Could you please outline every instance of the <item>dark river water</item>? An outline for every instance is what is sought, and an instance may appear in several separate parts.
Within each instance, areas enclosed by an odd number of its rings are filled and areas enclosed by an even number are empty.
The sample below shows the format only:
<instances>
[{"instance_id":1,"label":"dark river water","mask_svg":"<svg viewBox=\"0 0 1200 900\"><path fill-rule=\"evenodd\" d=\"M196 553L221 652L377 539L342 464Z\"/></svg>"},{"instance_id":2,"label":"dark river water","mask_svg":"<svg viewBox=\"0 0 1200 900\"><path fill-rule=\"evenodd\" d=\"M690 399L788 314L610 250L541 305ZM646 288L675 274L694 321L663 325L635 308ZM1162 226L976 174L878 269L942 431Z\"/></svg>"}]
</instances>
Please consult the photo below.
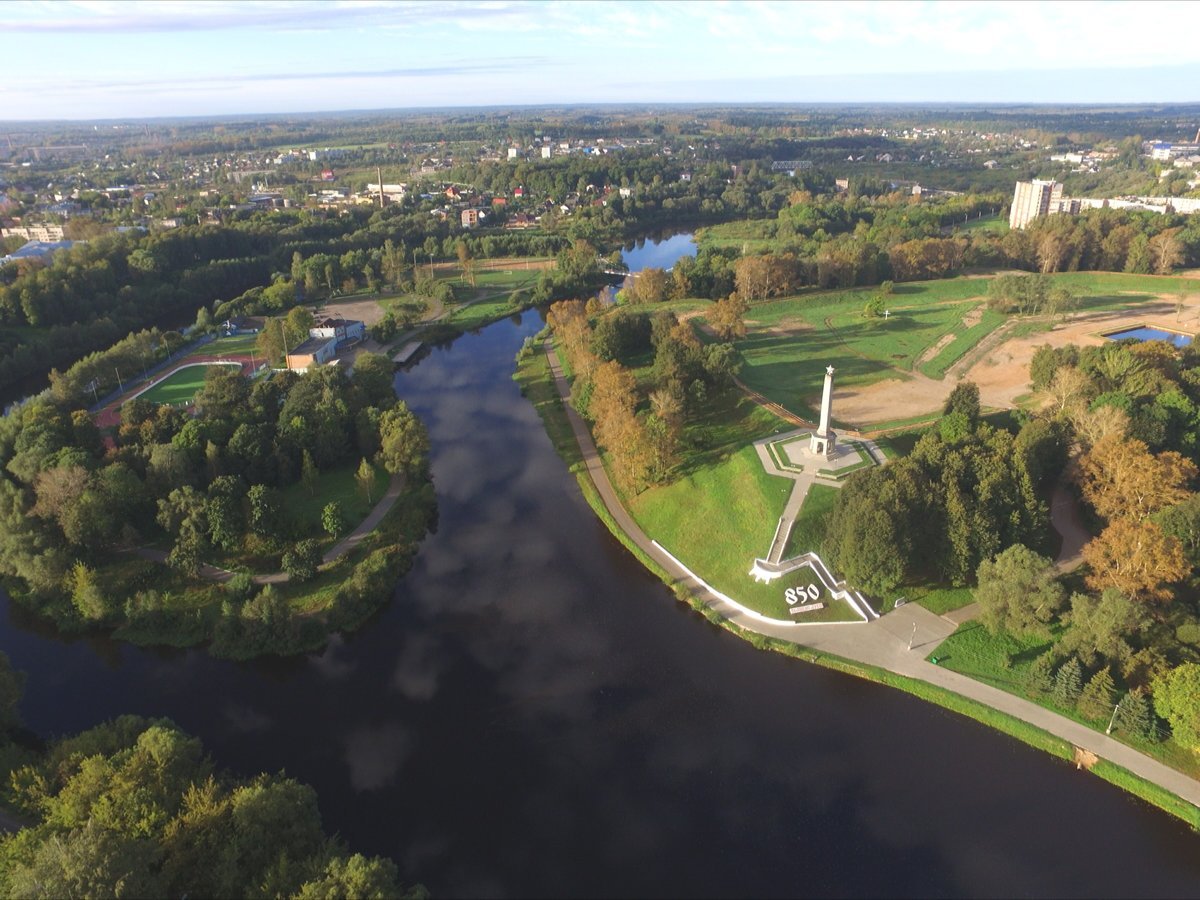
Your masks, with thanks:
<instances>
[{"instance_id":1,"label":"dark river water","mask_svg":"<svg viewBox=\"0 0 1200 900\"><path fill-rule=\"evenodd\" d=\"M150 652L97 639L63 642L5 614L0 617L0 644L30 677L23 709L27 722L44 735L76 731L123 712L169 717L203 739L219 763L244 773L281 770L316 787L327 827L360 851L394 857L407 880L423 881L436 896L1200 896L1200 835L1097 779L973 723L891 690L755 649L683 607L615 541L593 515L510 376L517 347L542 324L533 311L440 347L396 381L398 391L430 426L440 518L390 605L362 629L310 657L251 665L212 660L204 652Z\"/></svg>"}]
</instances>

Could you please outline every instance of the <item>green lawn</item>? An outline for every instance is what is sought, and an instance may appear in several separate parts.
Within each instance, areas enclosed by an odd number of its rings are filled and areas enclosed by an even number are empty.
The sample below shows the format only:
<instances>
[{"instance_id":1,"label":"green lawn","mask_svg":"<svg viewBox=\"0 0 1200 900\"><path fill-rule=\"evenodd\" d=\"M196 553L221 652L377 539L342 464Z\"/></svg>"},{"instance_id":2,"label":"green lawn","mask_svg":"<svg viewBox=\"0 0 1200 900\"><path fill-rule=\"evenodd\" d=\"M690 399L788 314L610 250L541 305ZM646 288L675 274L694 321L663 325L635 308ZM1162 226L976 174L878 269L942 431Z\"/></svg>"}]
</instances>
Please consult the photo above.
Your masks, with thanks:
<instances>
[{"instance_id":1,"label":"green lawn","mask_svg":"<svg viewBox=\"0 0 1200 900\"><path fill-rule=\"evenodd\" d=\"M1010 230L1007 217L1000 215L977 218L954 224L953 233L985 232L1006 233Z\"/></svg>"},{"instance_id":2,"label":"green lawn","mask_svg":"<svg viewBox=\"0 0 1200 900\"><path fill-rule=\"evenodd\" d=\"M648 535L715 586L739 600L738 589L754 582L747 576L755 558L763 557L769 550L775 528L791 490L792 480L766 474L753 447L748 445L723 460L705 465L669 484L649 489L629 501L630 510Z\"/></svg>"},{"instance_id":3,"label":"green lawn","mask_svg":"<svg viewBox=\"0 0 1200 900\"><path fill-rule=\"evenodd\" d=\"M153 403L160 404L178 405L191 402L197 393L203 386L209 365L191 365L185 368L177 370L139 396Z\"/></svg>"},{"instance_id":4,"label":"green lawn","mask_svg":"<svg viewBox=\"0 0 1200 900\"><path fill-rule=\"evenodd\" d=\"M810 568L801 569L770 584L760 584L748 575L755 559L766 556L778 521L791 490L792 480L766 474L753 447L748 445L720 461L711 462L668 485L652 488L627 502L631 512L646 533L715 588L742 604L774 618L793 620L785 596L786 589L815 584L827 609L801 614L804 621L838 621L856 618L844 603L832 600Z\"/></svg>"},{"instance_id":5,"label":"green lawn","mask_svg":"<svg viewBox=\"0 0 1200 900\"><path fill-rule=\"evenodd\" d=\"M736 346L746 362L740 376L748 386L796 413L811 417L822 386L826 365L836 365L839 385L859 387L890 378L904 377L904 373L914 369L918 357L945 335L962 329L962 319L973 307L972 303L900 307L897 303L888 319L863 319L857 298L850 294L838 298L836 302L815 305L820 298L813 296L810 303L780 301L778 311L757 307L751 310L754 326ZM966 342L953 349L959 354L969 349ZM977 332L971 336L971 346L985 335Z\"/></svg>"},{"instance_id":6,"label":"green lawn","mask_svg":"<svg viewBox=\"0 0 1200 900\"><path fill-rule=\"evenodd\" d=\"M339 502L346 520L352 527L357 526L387 489L388 479L386 474L379 466L373 466L375 473L375 483L370 502L358 492L355 476L359 463L353 463L334 469L321 472L315 494L310 494L301 481L282 489L282 515L293 524L298 532L312 536L324 536L320 517L325 506L332 501Z\"/></svg>"},{"instance_id":7,"label":"green lawn","mask_svg":"<svg viewBox=\"0 0 1200 900\"><path fill-rule=\"evenodd\" d=\"M838 494L839 489L827 485L813 484L810 488L795 522L783 555L785 559L791 558L807 552L820 552L825 520L832 510Z\"/></svg>"},{"instance_id":8,"label":"green lawn","mask_svg":"<svg viewBox=\"0 0 1200 900\"><path fill-rule=\"evenodd\" d=\"M969 605L974 602L974 597L970 588L939 587L922 585L920 586L904 586L900 589L904 597L910 602L915 602L930 611L940 615Z\"/></svg>"},{"instance_id":9,"label":"green lawn","mask_svg":"<svg viewBox=\"0 0 1200 900\"><path fill-rule=\"evenodd\" d=\"M1032 661L1050 647L1052 640L1045 638L1020 638L1005 634L993 635L977 621L970 621L961 626L932 652L944 667L1011 692L1020 693L1021 675Z\"/></svg>"},{"instance_id":10,"label":"green lawn","mask_svg":"<svg viewBox=\"0 0 1200 900\"><path fill-rule=\"evenodd\" d=\"M930 378L942 378L950 367L1008 319L983 307L989 278L961 277L949 279L897 284L886 300L888 319L865 319L861 309L877 291L873 288L832 291L815 291L752 306L747 316L748 335L736 344L746 361L740 377L750 387L801 416L813 417L826 365L837 365L839 384L852 387L904 376L918 368L918 360L948 334L954 337L918 369ZM1194 287L1196 282L1181 278L1107 273L1062 273L1050 277L1080 294L1082 311L1095 311L1136 306L1161 294ZM1014 335L1045 327L1044 323L1017 323ZM977 323L965 327L962 321L972 313L982 316Z\"/></svg>"},{"instance_id":11,"label":"green lawn","mask_svg":"<svg viewBox=\"0 0 1200 900\"><path fill-rule=\"evenodd\" d=\"M246 354L254 350L258 338L258 334L245 334L218 338L214 341L188 354L190 356L202 355L207 356L220 356L226 354Z\"/></svg>"},{"instance_id":12,"label":"green lawn","mask_svg":"<svg viewBox=\"0 0 1200 900\"><path fill-rule=\"evenodd\" d=\"M1006 321L1007 317L1001 313L981 307L981 318L979 322L955 334L954 339L930 360L920 366L920 371L930 378L939 379L944 377L947 369L968 353L984 338Z\"/></svg>"},{"instance_id":13,"label":"green lawn","mask_svg":"<svg viewBox=\"0 0 1200 900\"><path fill-rule=\"evenodd\" d=\"M477 328L518 312L510 303L509 295L505 295L499 298L475 303L454 309L448 317L448 321L465 331Z\"/></svg>"}]
</instances>

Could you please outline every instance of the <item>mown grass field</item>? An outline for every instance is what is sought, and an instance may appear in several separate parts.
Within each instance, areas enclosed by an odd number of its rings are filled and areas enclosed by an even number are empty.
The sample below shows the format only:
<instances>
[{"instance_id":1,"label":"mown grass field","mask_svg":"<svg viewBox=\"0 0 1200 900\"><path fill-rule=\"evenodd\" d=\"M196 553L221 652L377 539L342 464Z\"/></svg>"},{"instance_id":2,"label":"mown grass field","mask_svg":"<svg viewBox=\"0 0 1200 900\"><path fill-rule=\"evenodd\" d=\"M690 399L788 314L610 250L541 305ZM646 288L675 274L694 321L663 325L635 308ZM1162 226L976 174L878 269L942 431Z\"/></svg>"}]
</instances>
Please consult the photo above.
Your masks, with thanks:
<instances>
[{"instance_id":1,"label":"mown grass field","mask_svg":"<svg viewBox=\"0 0 1200 900\"><path fill-rule=\"evenodd\" d=\"M807 552L820 552L826 518L832 510L840 489L828 485L813 484L810 488L798 516L795 520L783 556L785 560Z\"/></svg>"},{"instance_id":2,"label":"mown grass field","mask_svg":"<svg viewBox=\"0 0 1200 900\"><path fill-rule=\"evenodd\" d=\"M966 277L897 284L885 302L889 317L868 319L861 312L876 292L874 288L812 292L752 306L747 315L748 334L736 344L746 361L740 377L750 387L799 415L813 417L813 403L819 396L826 364L837 365L839 386L863 386L916 371L940 380L949 368L1010 318L985 308L989 277ZM1050 277L1080 295L1080 311L1096 311L1135 307L1159 297L1197 288L1195 280L1115 273L1062 273ZM951 339L927 360L921 357L949 335ZM1016 326L1037 326L1033 321Z\"/></svg>"},{"instance_id":3,"label":"mown grass field","mask_svg":"<svg viewBox=\"0 0 1200 900\"><path fill-rule=\"evenodd\" d=\"M219 338L191 352L187 356L219 356L227 354L247 354L255 349L258 336L257 334L242 334Z\"/></svg>"},{"instance_id":4,"label":"mown grass field","mask_svg":"<svg viewBox=\"0 0 1200 900\"><path fill-rule=\"evenodd\" d=\"M1007 217L1002 215L996 215L970 219L965 222L956 223L951 227L954 234L976 232L992 232L1000 234L1006 233L1010 230Z\"/></svg>"},{"instance_id":5,"label":"mown grass field","mask_svg":"<svg viewBox=\"0 0 1200 900\"><path fill-rule=\"evenodd\" d=\"M751 445L718 462L704 466L668 485L652 488L629 500L629 509L645 532L717 590L764 615L783 620L836 621L853 618L845 604L833 601L810 569L800 569L770 584L756 583L749 573L755 559L766 556L778 521L791 490L792 481L767 474ZM815 585L827 609L792 617L785 599L786 588Z\"/></svg>"},{"instance_id":6,"label":"mown grass field","mask_svg":"<svg viewBox=\"0 0 1200 900\"><path fill-rule=\"evenodd\" d=\"M316 487L312 494L300 481L288 486L281 491L282 514L299 532L312 536L325 536L321 522L322 511L328 503L336 501L341 505L343 514L350 528L358 525L387 490L388 480L386 473L378 466L372 465L375 475L370 501L359 493L355 476L359 463L352 463L320 473Z\"/></svg>"},{"instance_id":7,"label":"mown grass field","mask_svg":"<svg viewBox=\"0 0 1200 900\"><path fill-rule=\"evenodd\" d=\"M203 386L209 365L191 365L172 373L141 395L141 397L153 403L160 404L178 405L191 402L197 393Z\"/></svg>"}]
</instances>

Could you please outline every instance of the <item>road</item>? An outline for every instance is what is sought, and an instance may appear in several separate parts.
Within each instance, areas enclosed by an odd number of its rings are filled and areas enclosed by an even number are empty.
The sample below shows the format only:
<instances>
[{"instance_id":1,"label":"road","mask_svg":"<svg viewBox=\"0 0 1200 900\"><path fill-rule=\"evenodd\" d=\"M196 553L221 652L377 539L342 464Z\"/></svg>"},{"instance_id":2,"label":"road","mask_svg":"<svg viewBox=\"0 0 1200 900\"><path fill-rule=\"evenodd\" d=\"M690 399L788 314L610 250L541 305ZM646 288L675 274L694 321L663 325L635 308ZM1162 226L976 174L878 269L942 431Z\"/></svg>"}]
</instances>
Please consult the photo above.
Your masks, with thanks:
<instances>
[{"instance_id":1,"label":"road","mask_svg":"<svg viewBox=\"0 0 1200 900\"><path fill-rule=\"evenodd\" d=\"M618 526L647 555L721 617L743 629L798 644L814 651L857 661L931 684L984 704L1044 730L1120 766L1200 807L1200 782L1116 740L1026 700L928 662L924 657L954 631L958 624L910 603L878 619L862 625L818 624L799 626L789 623L771 626L727 605L659 549L626 512L610 482L586 424L569 404L569 386L548 341L545 350L557 387L588 472L600 496Z\"/></svg>"}]
</instances>

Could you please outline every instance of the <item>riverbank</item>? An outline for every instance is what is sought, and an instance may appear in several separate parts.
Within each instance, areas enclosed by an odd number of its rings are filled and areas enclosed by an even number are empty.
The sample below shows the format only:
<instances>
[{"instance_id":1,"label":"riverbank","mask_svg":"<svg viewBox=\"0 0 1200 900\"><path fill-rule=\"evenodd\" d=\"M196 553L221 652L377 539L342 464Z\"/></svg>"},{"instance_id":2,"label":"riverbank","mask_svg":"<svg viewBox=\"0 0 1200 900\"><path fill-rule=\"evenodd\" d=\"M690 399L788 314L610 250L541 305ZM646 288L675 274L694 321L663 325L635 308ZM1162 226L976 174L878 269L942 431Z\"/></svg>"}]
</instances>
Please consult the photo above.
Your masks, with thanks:
<instances>
[{"instance_id":1,"label":"riverbank","mask_svg":"<svg viewBox=\"0 0 1200 900\"><path fill-rule=\"evenodd\" d=\"M1184 820L1194 828L1200 828L1200 783L1128 746L1035 704L953 673L924 660L918 650L935 646L953 631L953 624L910 603L873 623L856 626L814 625L801 630L767 625L730 608L664 553L639 527L617 497L585 423L568 404L569 388L548 341L543 351L523 360L515 376L527 397L534 402L552 440L584 489L584 495L608 527L650 570L709 619L757 645L891 685L968 716L1059 757L1073 760L1077 747L1095 754L1101 760L1090 769L1097 775Z\"/></svg>"}]
</instances>

